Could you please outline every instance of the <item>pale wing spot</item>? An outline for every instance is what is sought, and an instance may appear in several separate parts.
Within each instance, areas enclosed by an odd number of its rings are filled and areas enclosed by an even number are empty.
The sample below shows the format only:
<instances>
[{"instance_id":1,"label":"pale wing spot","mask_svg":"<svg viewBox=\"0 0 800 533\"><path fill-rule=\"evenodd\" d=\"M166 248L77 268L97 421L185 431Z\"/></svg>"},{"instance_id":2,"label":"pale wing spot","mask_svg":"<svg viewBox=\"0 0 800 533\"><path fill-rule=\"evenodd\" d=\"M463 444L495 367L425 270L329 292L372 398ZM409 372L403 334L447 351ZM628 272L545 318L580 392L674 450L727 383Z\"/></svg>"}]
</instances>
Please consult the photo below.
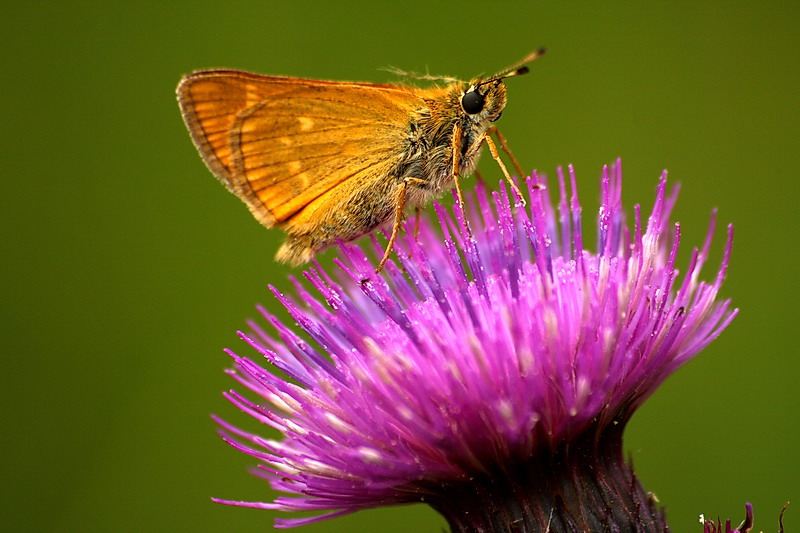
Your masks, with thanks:
<instances>
[{"instance_id":1,"label":"pale wing spot","mask_svg":"<svg viewBox=\"0 0 800 533\"><path fill-rule=\"evenodd\" d=\"M300 124L300 130L306 132L304 131L308 131L312 129L314 125L314 123L313 119L306 117L298 117L298 120Z\"/></svg>"},{"instance_id":2,"label":"pale wing spot","mask_svg":"<svg viewBox=\"0 0 800 533\"><path fill-rule=\"evenodd\" d=\"M246 84L246 94L245 103L244 107L248 108L263 101L263 97L260 92L260 86L252 84Z\"/></svg>"},{"instance_id":3,"label":"pale wing spot","mask_svg":"<svg viewBox=\"0 0 800 533\"><path fill-rule=\"evenodd\" d=\"M259 124L255 121L251 121L249 120L244 122L244 123L241 127L241 132L244 133L250 133L256 130L259 126Z\"/></svg>"},{"instance_id":4,"label":"pale wing spot","mask_svg":"<svg viewBox=\"0 0 800 533\"><path fill-rule=\"evenodd\" d=\"M298 161L291 161L287 163L287 166L291 174L294 174L298 172L302 169L302 164Z\"/></svg>"},{"instance_id":5,"label":"pale wing spot","mask_svg":"<svg viewBox=\"0 0 800 533\"><path fill-rule=\"evenodd\" d=\"M283 145L284 146L289 146L293 144L293 140L287 137L281 137L277 139L279 143Z\"/></svg>"},{"instance_id":6,"label":"pale wing spot","mask_svg":"<svg viewBox=\"0 0 800 533\"><path fill-rule=\"evenodd\" d=\"M296 185L298 192L304 190L309 187L311 181L308 173L304 172L297 175L295 179L296 179Z\"/></svg>"}]
</instances>

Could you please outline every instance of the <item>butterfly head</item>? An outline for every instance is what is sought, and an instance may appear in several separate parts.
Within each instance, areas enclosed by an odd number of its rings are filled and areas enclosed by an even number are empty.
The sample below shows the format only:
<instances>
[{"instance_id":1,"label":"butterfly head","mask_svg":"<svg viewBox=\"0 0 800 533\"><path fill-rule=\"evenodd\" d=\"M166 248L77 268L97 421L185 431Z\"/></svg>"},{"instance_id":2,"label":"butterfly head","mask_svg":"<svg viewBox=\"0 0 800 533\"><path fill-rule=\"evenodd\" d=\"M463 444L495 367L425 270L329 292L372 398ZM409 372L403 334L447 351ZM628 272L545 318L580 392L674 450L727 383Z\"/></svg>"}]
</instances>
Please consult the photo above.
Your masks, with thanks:
<instances>
[{"instance_id":1,"label":"butterfly head","mask_svg":"<svg viewBox=\"0 0 800 533\"><path fill-rule=\"evenodd\" d=\"M489 78L477 78L471 81L460 96L460 105L463 112L475 122L487 124L500 118L507 101L504 79L518 76L530 72L527 64L545 53L545 49L539 49L530 54L517 64Z\"/></svg>"},{"instance_id":2,"label":"butterfly head","mask_svg":"<svg viewBox=\"0 0 800 533\"><path fill-rule=\"evenodd\" d=\"M482 80L480 78L472 81L460 95L460 106L462 110L474 123L487 123L496 121L500 116L507 102L506 89L502 79Z\"/></svg>"}]
</instances>

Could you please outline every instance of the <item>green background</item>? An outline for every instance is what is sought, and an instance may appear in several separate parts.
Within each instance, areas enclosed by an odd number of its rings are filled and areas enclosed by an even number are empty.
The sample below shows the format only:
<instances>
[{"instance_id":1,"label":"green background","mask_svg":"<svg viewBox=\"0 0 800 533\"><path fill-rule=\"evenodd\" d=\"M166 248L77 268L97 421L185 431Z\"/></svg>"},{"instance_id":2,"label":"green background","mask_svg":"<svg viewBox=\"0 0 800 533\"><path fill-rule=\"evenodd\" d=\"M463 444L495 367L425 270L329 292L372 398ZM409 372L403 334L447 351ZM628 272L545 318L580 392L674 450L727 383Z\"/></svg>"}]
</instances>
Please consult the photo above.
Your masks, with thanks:
<instances>
[{"instance_id":1,"label":"green background","mask_svg":"<svg viewBox=\"0 0 800 533\"><path fill-rule=\"evenodd\" d=\"M675 215L684 223L683 265L690 246L701 243L711 207L719 207L720 221L736 223L734 255L724 293L743 312L717 342L667 382L634 417L625 442L644 484L666 505L674 532L699 531L698 513L741 518L745 500L754 502L758 527L774 532L782 504L798 497L798 350L797 205L800 67L799 2L672 2L646 7L634 2L439 3L414 1L381 3L174 2L17 3L2 16L2 211L2 450L0 516L5 531L267 531L276 513L213 505L209 496L270 501L273 495L245 470L253 461L222 444L208 415L213 412L244 422L219 394L233 383L221 372L229 363L221 348L245 349L235 335L258 301L277 309L266 283L288 290L287 268L272 262L281 232L264 230L203 166L180 119L173 91L180 75L199 68L226 67L317 78L385 82L397 79L378 68L388 66L464 77L496 71L543 44L550 50L528 76L508 81L509 103L500 124L524 166L553 174L558 165L575 163L587 214L597 206L596 180L602 165L621 155L625 168L625 202L649 208L661 168L684 185ZM445 522L423 505L366 512L310 527L303 531L440 531ZM790 508L785 521L789 532L800 524L800 508ZM717 239L706 280L718 262L722 241ZM485 174L500 177L490 159L484 156Z\"/></svg>"}]
</instances>

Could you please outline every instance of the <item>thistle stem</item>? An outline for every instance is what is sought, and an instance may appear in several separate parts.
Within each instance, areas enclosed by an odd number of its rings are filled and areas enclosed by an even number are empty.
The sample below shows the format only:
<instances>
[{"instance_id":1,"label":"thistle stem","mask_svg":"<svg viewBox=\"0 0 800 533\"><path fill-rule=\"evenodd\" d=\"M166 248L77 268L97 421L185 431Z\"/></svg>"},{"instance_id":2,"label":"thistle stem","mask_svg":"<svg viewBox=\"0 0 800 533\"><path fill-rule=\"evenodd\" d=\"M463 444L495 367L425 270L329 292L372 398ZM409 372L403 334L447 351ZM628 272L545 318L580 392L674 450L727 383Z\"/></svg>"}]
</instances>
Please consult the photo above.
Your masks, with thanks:
<instances>
[{"instance_id":1,"label":"thistle stem","mask_svg":"<svg viewBox=\"0 0 800 533\"><path fill-rule=\"evenodd\" d=\"M632 467L624 461L622 450L622 423L597 434L592 432L554 450L544 451L530 460L511 467L505 464L503 470L476 476L469 480L443 487L439 498L428 502L447 519L453 533L479 533L665 532L669 531L664 513L652 495L645 490L635 475Z\"/></svg>"}]
</instances>

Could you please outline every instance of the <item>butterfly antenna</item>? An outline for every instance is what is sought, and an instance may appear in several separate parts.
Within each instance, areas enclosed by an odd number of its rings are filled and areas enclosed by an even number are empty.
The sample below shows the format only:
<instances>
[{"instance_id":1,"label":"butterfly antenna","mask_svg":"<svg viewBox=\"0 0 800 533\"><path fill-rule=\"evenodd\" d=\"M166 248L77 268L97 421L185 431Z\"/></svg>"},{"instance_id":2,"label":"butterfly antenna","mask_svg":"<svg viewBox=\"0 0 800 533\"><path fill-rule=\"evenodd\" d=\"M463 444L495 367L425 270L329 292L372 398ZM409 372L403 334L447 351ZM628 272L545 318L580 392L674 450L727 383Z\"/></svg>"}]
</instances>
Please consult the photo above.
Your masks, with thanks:
<instances>
[{"instance_id":1,"label":"butterfly antenna","mask_svg":"<svg viewBox=\"0 0 800 533\"><path fill-rule=\"evenodd\" d=\"M500 71L500 73L495 75L481 83L480 85L500 80L525 74L530 70L527 64L537 59L546 53L546 48L542 47L530 53L520 61L515 64Z\"/></svg>"}]
</instances>

